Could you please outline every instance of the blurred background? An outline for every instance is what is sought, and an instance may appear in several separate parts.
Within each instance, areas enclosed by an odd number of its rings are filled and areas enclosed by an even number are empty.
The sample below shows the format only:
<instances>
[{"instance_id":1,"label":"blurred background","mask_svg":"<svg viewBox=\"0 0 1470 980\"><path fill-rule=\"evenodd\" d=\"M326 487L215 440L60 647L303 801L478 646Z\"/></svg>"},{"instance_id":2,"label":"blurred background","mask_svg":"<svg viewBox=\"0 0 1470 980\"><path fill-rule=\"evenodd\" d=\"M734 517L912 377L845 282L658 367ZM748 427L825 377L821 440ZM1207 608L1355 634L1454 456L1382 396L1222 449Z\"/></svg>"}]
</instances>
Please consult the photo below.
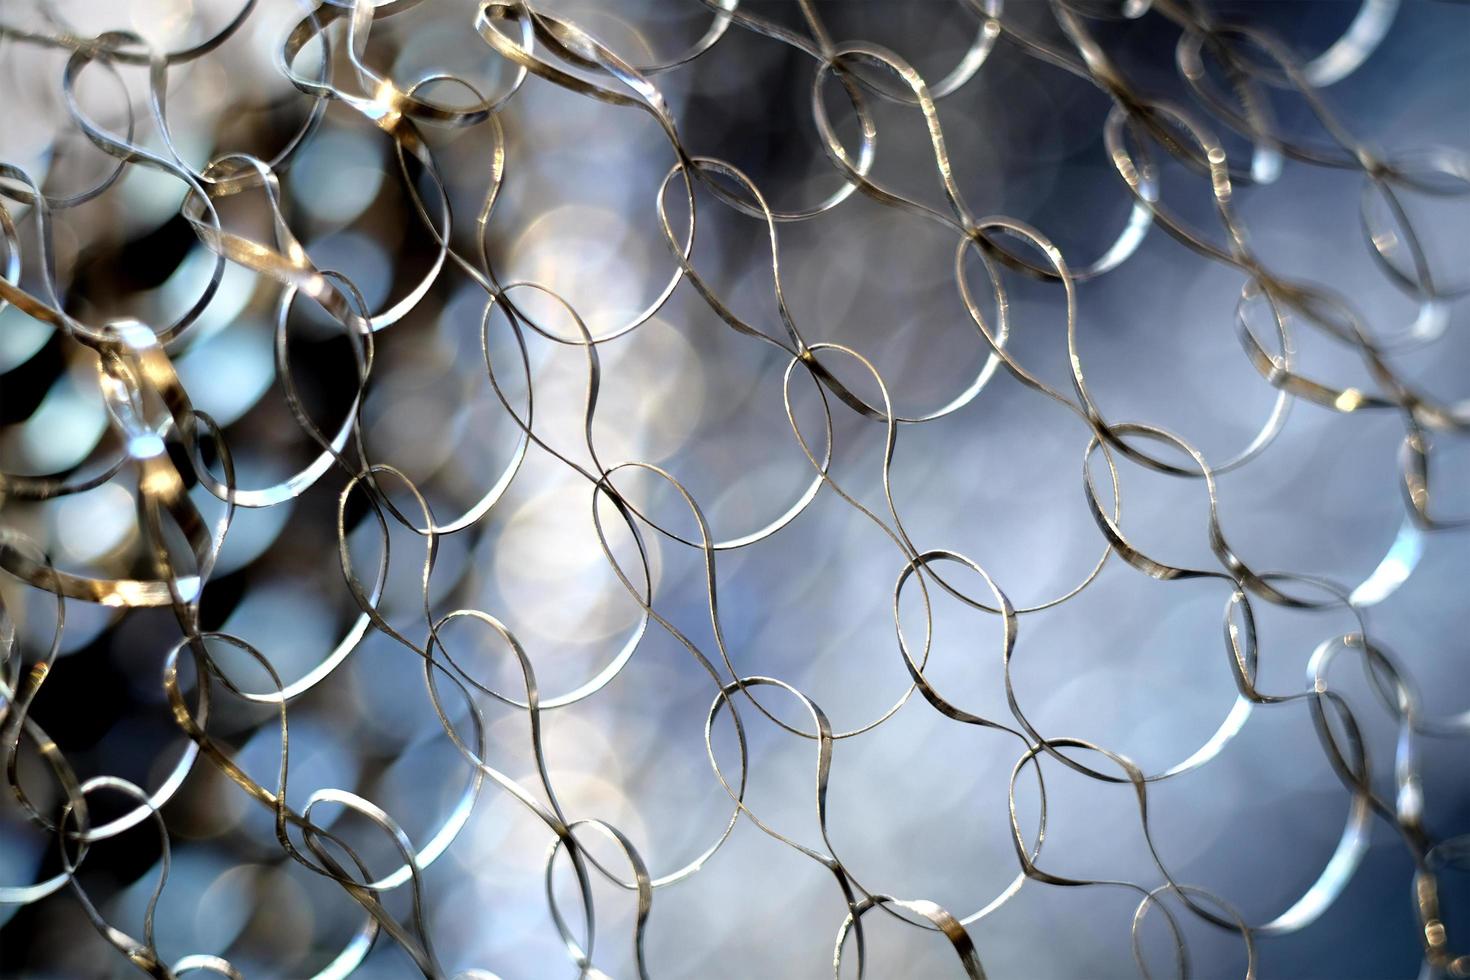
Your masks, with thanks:
<instances>
[{"instance_id":1,"label":"blurred background","mask_svg":"<svg viewBox=\"0 0 1470 980\"><path fill-rule=\"evenodd\" d=\"M598 542L594 511L630 575L637 557L627 530L582 476L533 446L493 507L439 543L429 596L435 615L470 607L498 617L526 649L545 701L625 664L598 693L541 715L547 766L567 815L604 820L626 835L657 879L696 861L724 832L734 806L705 757L713 681L669 632L642 620ZM516 461L521 431L490 383L485 361L518 413L530 393L515 337L468 274L445 263L405 187L391 138L339 101L279 168L282 215L315 264L350 278L371 310L403 314L378 334L361 418L364 453L412 478L443 523L474 508ZM337 507L347 476L333 468L295 499L237 513L201 602L202 623L260 648L287 686L332 668L289 705L291 806L330 786L373 800L422 848L453 817L473 774L435 716L418 656L361 622L337 558ZM1301 402L1264 454L1218 479L1219 517L1233 547L1254 568L1320 576L1356 593L1374 639L1395 654L1434 717L1470 709L1467 531L1407 532L1394 412L1344 414ZM498 282L531 281L557 292L599 339L637 319L679 271L654 209L674 152L650 115L580 96L533 75L495 115L504 131L505 176L484 237ZM729 329L686 280L638 327L598 345L602 381L592 435L601 464L656 463L687 487L720 542L756 533L800 503L815 475L786 418L784 353ZM1155 774L1191 757L1232 712L1236 692L1220 624L1231 591L1218 580L1158 582L1115 559L1066 603L1021 616L1011 671L1017 700L1041 733L1093 740ZM999 370L963 408L898 432L891 494L917 547L953 549L980 564L1019 608L1069 593L1106 552L1079 480L1089 433L1077 417ZM829 486L778 532L716 559L721 626L734 671L782 679L821 706L838 733L867 727L902 698L909 684L893 622L914 646L925 631L917 589L892 597L904 555ZM1006 892L1019 872L1006 801L1020 746L1012 736L954 723L914 696L879 726L835 744L826 827L831 848L865 888L973 916ZM1234 324L1243 274L1197 255L1154 227L1122 265L1076 286L1078 343L1093 396L1109 418L1163 426L1220 462L1249 445L1276 397L1242 353ZM934 413L968 390L990 354L954 288L954 232L856 193L811 219L779 224L783 296L806 341L846 345L872 361L901 415ZM1301 702L1259 708L1213 762L1149 788L1152 839L1174 876L1227 898L1251 924L1275 919L1315 882L1337 847L1351 805ZM1133 203L1102 142L1107 94L1002 37L972 78L937 102L955 181L976 215L1005 214L1038 228L1079 269L1103 255L1127 224ZM362 925L363 911L342 889L283 856L267 810L202 761L163 808L172 865L155 914L162 958L215 952L252 977L310 977L328 966ZM827 976L846 905L828 870L742 819L702 869L654 892L645 959L653 976ZM122 610L68 600L59 654L31 711L81 778L114 774L153 792L190 744L171 716L160 677L180 627L169 608ZM1345 295L1377 333L1414 339L1392 362L1423 391L1451 404L1469 397L1470 305L1449 303L1432 343L1411 334L1420 304L1381 273L1359 221L1363 174L1288 161L1274 183L1239 187L1234 201L1254 251L1286 278L1321 282ZM737 24L704 54L654 77L689 151L740 167L777 212L815 208L843 187L812 120L813 57ZM553 834L515 797L487 783L452 845L424 871L425 919L446 973L481 968L507 980L577 975L548 913L544 869ZM173 322L204 292L214 258L181 214L182 181L132 165L103 194L50 216L59 299L77 319ZM289 410L275 349L283 286L231 263L207 308L168 352L194 405L221 424L243 488L275 485L319 453ZM1386 152L1470 145L1470 7L1408 0L1375 51L1322 95L1359 139ZM313 109L275 63L302 7L263 0L218 50L168 69L167 114L177 152L195 168L227 152L280 156ZM0 312L0 472L93 472L115 449L90 350L9 305ZM1409 854L1391 824L1375 819L1363 861L1338 899L1305 929L1257 940L1262 977L1417 977L1422 967ZM1135 977L1129 934L1137 893L1030 883L968 927L989 977ZM26 42L0 33L0 156L57 198L97 185L114 166L74 125L60 85L68 51ZM1160 884L1131 791L1047 762L1046 870L1069 877ZM92 490L42 502L4 501L0 522L41 544L61 569L108 578L142 567L135 483L124 473ZM436 1L375 19L364 58L398 85L446 71L488 95L508 91L515 72L473 29L474 4ZM0 975L41 979L133 975L66 887L30 904L0 904ZM966 3L834 0L815 4L833 40L877 40L934 83L961 63L982 25ZM132 0L104 5L5 0L0 24L50 34L133 30L164 51L212 37L240 11L236 0ZM745 321L780 337L766 226L699 188L693 266ZM934 589L928 679L955 704L1008 722L999 620ZM822 850L814 793L815 746L744 706L749 808L780 834ZM669 60L705 34L713 13L695 0L543 0L536 7L578 24L634 65ZM1148 554L1181 566L1213 568L1203 484L1122 464L1123 527ZM291 381L322 430L335 433L357 392L352 347L332 319L298 301L285 311ZM136 936L161 867L158 836L148 823L93 846L78 878L106 919ZM586 466L584 349L525 331L537 436ZM1357 628L1350 613L1257 604L1263 690L1301 692L1317 644ZM484 126L422 129L454 206L453 247L472 256L496 143ZM1055 388L1070 392L1062 289L1009 273L1012 355ZM879 136L872 176L896 194L944 207L923 117L912 105L869 99ZM701 550L645 527L655 608L715 661ZM1140 90L1192 106L1173 59L1180 28L1149 10L1093 24ZM1470 832L1470 773L1463 739L1418 740L1427 829L1436 840ZM1309 59L1349 29L1356 2L1214 3L1216 15L1269 28ZM208 731L252 778L272 786L280 755L278 714L215 688ZM74 98L93 120L161 152L142 65L84 73ZM882 515L884 427L831 399L834 480ZM937 934L867 914L868 976L960 976L958 960ZM1404 197L1442 280L1470 269L1470 195ZM0 799L0 886L24 887L62 871L55 841ZM1357 715L1380 791L1392 795L1396 722L1346 656L1331 677ZM522 698L521 671L493 630L466 618L444 628L445 647L487 687ZM395 526L382 613L421 643L423 538ZM480 694L488 762L539 795L525 711ZM594 874L600 970L634 976L634 896ZM55 600L6 576L0 584L25 666L42 658L55 628ZM1182 914L1194 977L1243 976L1247 957L1240 937ZM626 470L615 482L645 516L686 539L699 532L668 483ZM1220 242L1206 181L1173 162L1161 170L1162 199L1180 219ZM1297 355L1309 376L1372 388L1357 352L1302 330ZM1470 513L1470 444L1436 441L1436 491L1446 513ZM402 862L382 835L340 807L314 813L382 872ZM383 549L371 510L348 508L346 539L367 582ZM816 387L796 371L790 411L816 453L826 445ZM1450 936L1470 936L1470 875L1448 870L1440 886ZM1065 47L1049 4L1008 0L1003 21ZM414 976L413 960L381 936L354 977ZM33 745L22 739L18 779L44 807L60 797ZM568 311L526 289L514 300L550 334L576 338ZM31 291L39 281L34 208L8 198ZM1301 98L1275 91L1282 133L1322 138ZM796 2L741 0L740 7L808 36ZM1155 976L1171 970L1167 935L1156 913L1139 932ZM732 779L738 751L727 713L712 725L711 751ZM851 148L854 113L830 78L819 94ZM797 699L771 686L757 695L778 719L809 726ZM1039 812L1034 778L1021 774L1015 800L1029 841ZM246 690L269 691L267 675L238 656L232 668ZM835 356L834 371L872 402L878 386ZM575 881L563 856L550 887L574 911ZM676 235L689 223L678 180L664 196ZM258 201L231 219L270 240ZM589 836L587 846L621 876L627 861ZM1242 167L1250 144L1210 121ZM956 585L989 599L980 577L953 565ZM425 93L468 105L467 90L442 81ZM405 887L383 900L406 915Z\"/></svg>"}]
</instances>

